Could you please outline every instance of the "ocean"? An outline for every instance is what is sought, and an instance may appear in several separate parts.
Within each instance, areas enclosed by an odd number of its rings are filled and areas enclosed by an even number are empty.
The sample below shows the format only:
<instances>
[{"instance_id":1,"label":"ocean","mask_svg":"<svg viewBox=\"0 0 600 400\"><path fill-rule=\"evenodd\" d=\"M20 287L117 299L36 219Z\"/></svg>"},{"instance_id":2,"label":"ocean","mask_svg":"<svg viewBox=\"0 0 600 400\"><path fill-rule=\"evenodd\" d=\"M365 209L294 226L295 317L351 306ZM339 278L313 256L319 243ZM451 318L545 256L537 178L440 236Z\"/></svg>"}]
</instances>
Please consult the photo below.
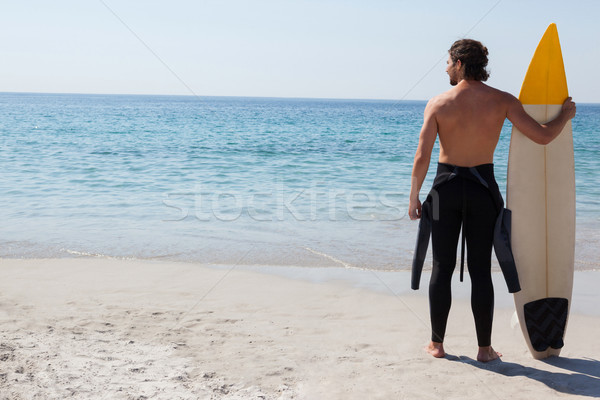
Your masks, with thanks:
<instances>
[{"instance_id":1,"label":"ocean","mask_svg":"<svg viewBox=\"0 0 600 400\"><path fill-rule=\"evenodd\" d=\"M350 268L393 270L410 268L417 224L406 217L412 163L426 102L418 101L350 100L118 95L0 93L0 258L97 257L185 261L212 264L243 265L318 266L340 265ZM596 254L600 244L600 104L578 104L578 113L573 122L576 168L577 202L576 269L600 269L600 257ZM505 123L495 157L496 176L504 195L511 124ZM433 180L438 149L436 144L430 170L422 192L422 200Z\"/></svg>"}]
</instances>

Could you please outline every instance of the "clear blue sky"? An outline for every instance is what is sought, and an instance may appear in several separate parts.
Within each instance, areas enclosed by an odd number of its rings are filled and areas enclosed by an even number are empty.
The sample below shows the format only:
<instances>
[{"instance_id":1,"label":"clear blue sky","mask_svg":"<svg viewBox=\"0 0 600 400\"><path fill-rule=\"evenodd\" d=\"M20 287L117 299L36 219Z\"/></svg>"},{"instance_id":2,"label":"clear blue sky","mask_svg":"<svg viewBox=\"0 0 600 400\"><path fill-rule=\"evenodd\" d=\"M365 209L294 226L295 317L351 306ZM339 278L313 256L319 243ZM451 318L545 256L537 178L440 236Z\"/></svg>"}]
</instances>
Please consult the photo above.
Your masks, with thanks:
<instances>
[{"instance_id":1,"label":"clear blue sky","mask_svg":"<svg viewBox=\"0 0 600 400\"><path fill-rule=\"evenodd\" d=\"M0 68L0 91L89 93L190 94L204 95L400 99L427 99L449 87L444 70L446 51L454 40L467 36L480 40L489 48L491 76L489 84L517 95L528 64L539 39L550 22L557 23L562 45L570 91L577 102L600 102L600 0L548 0L407 1L395 0L179 0L164 1L100 0L23 0L3 3L0 19L0 34L3 40Z\"/></svg>"}]
</instances>

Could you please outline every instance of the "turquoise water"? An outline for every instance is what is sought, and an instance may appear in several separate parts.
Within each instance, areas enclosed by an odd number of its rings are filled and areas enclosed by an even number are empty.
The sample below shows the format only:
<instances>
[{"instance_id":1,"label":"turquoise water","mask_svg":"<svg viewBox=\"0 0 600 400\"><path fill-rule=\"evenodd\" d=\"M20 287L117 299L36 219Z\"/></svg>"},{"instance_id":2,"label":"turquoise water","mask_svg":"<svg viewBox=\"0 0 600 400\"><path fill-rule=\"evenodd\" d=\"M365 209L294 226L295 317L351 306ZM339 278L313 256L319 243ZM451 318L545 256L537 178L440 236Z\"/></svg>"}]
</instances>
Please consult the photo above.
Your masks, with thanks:
<instances>
[{"instance_id":1,"label":"turquoise water","mask_svg":"<svg viewBox=\"0 0 600 400\"><path fill-rule=\"evenodd\" d=\"M87 255L225 263L291 265L330 265L334 263L365 268L393 269L409 267L416 227L406 216L412 162L426 102L245 98L200 98L180 96L149 96L18 94L0 93L0 167L3 175L0 181L0 257L65 257ZM600 105L581 105L573 122L576 160L578 239L581 265L599 265L592 249L597 248L600 217ZM510 129L506 124L496 154L496 171L500 186L504 189ZM432 170L424 186L432 184Z\"/></svg>"}]
</instances>

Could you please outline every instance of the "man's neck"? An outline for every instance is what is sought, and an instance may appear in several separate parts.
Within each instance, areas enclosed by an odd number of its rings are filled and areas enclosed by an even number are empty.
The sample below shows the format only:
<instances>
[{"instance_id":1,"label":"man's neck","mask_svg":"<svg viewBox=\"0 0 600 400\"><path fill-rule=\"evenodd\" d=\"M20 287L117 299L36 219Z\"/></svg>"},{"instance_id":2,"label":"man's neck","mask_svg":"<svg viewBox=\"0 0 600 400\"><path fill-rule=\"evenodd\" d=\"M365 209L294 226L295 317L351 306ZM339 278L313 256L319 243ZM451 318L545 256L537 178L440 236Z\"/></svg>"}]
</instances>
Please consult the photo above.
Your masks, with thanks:
<instances>
[{"instance_id":1,"label":"man's neck","mask_svg":"<svg viewBox=\"0 0 600 400\"><path fill-rule=\"evenodd\" d=\"M463 86L467 87L478 86L482 85L482 82L474 79L468 78L462 78L457 85L458 86Z\"/></svg>"}]
</instances>

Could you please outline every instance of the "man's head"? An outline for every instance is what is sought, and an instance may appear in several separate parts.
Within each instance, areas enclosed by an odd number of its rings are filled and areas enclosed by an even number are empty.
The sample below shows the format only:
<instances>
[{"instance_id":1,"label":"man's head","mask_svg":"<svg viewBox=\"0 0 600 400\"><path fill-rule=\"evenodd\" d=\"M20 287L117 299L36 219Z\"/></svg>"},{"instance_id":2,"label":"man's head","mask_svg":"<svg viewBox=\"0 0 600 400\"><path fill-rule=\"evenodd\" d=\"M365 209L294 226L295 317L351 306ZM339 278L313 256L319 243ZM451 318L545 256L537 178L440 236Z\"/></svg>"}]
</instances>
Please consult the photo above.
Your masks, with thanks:
<instances>
[{"instance_id":1,"label":"man's head","mask_svg":"<svg viewBox=\"0 0 600 400\"><path fill-rule=\"evenodd\" d=\"M449 56L447 72L450 76L451 84L456 85L460 79L467 79L479 81L486 81L490 75L486 69L488 62L488 50L481 42L470 39L462 39L453 43L449 51Z\"/></svg>"}]
</instances>

